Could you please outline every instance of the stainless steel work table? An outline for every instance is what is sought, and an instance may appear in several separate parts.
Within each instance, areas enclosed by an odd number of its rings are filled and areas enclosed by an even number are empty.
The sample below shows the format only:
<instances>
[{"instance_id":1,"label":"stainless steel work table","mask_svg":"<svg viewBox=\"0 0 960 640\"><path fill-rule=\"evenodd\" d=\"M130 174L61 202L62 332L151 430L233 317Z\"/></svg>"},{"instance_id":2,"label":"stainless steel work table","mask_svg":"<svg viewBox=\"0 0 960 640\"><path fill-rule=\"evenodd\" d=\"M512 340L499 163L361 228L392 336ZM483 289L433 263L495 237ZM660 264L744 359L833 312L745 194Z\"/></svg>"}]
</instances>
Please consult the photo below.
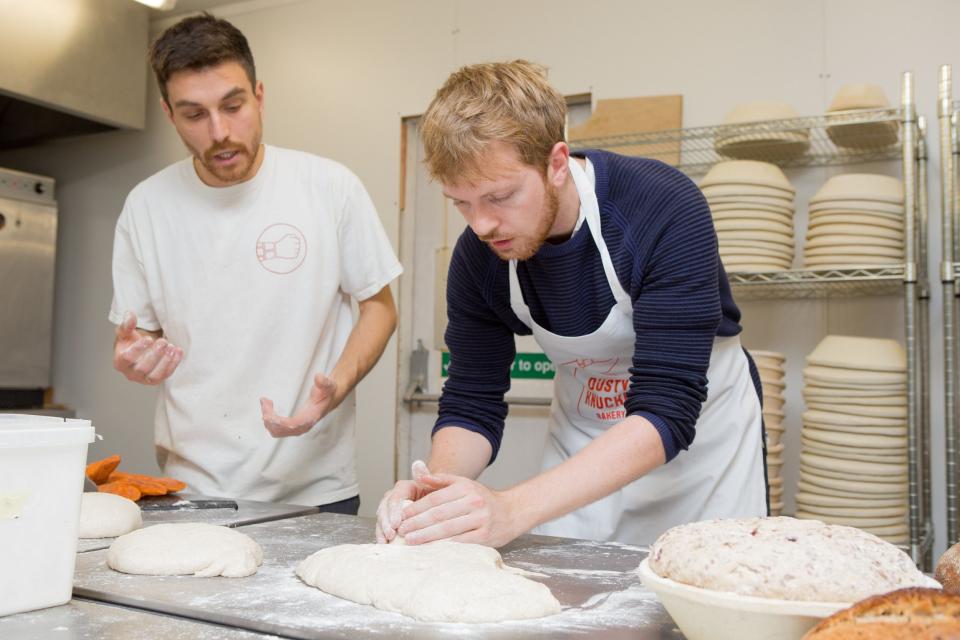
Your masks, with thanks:
<instances>
[{"instance_id":1,"label":"stainless steel work table","mask_svg":"<svg viewBox=\"0 0 960 640\"><path fill-rule=\"evenodd\" d=\"M277 637L113 605L74 599L66 605L0 617L0 638L7 640L271 640Z\"/></svg>"},{"instance_id":2,"label":"stainless steel work table","mask_svg":"<svg viewBox=\"0 0 960 640\"><path fill-rule=\"evenodd\" d=\"M545 575L541 580L549 586L564 608L560 614L540 619L480 625L419 622L408 617L345 601L303 584L293 573L298 563L316 550L337 544L373 542L374 520L334 514L316 514L241 527L241 531L256 540L264 549L264 564L255 575L241 579L216 578L132 576L114 572L105 565L106 550L78 554L74 592L76 596L263 633L301 639L383 637L422 638L457 637L496 638L550 638L561 636L678 640L683 638L657 599L641 586L634 570L647 552L634 546L527 535L501 550L507 564Z\"/></svg>"},{"instance_id":3,"label":"stainless steel work table","mask_svg":"<svg viewBox=\"0 0 960 640\"><path fill-rule=\"evenodd\" d=\"M245 500L235 500L239 508L163 510L143 510L142 515L144 526L166 523L174 523L193 522L234 527L317 513L318 507L260 502ZM107 549L115 538L102 538L98 539L79 539L77 549L78 553ZM156 498L144 497L139 503L143 505L158 499L174 503L181 499L190 500L209 499L205 496L186 494L172 494Z\"/></svg>"}]
</instances>

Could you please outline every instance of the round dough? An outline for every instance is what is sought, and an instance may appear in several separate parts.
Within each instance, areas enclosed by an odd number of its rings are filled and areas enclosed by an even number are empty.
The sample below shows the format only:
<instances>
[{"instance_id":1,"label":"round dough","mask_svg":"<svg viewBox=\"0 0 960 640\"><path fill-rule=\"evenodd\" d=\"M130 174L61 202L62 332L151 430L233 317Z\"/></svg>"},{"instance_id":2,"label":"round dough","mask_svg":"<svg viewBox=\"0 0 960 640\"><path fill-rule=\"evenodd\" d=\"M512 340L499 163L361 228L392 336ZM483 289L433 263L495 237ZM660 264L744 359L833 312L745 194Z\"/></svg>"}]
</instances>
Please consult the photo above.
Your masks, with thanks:
<instances>
[{"instance_id":1,"label":"round dough","mask_svg":"<svg viewBox=\"0 0 960 640\"><path fill-rule=\"evenodd\" d=\"M87 492L82 494L80 515L78 531L78 538L85 539L117 537L130 532L143 526L140 507L133 501L115 494L94 492Z\"/></svg>"},{"instance_id":2,"label":"round dough","mask_svg":"<svg viewBox=\"0 0 960 640\"><path fill-rule=\"evenodd\" d=\"M910 586L933 586L932 581L920 572L906 553L872 535L854 528L829 525L818 521L779 517L703 521L674 527L661 536L650 549L649 566L657 575L698 587L744 595L802 601L852 602L873 594Z\"/></svg>"},{"instance_id":3,"label":"round dough","mask_svg":"<svg viewBox=\"0 0 960 640\"><path fill-rule=\"evenodd\" d=\"M494 549L481 545L441 541L416 546L375 544L345 544L323 549L311 555L299 564L295 572L305 583L342 598L427 621L479 623L543 617L561 612L560 604L545 585L525 578L505 566L499 553Z\"/></svg>"},{"instance_id":4,"label":"round dough","mask_svg":"<svg viewBox=\"0 0 960 640\"><path fill-rule=\"evenodd\" d=\"M108 550L107 563L114 570L125 573L147 575L194 575L200 577L224 576L229 577L245 577L255 573L263 558L261 547L248 536L226 527L199 523L175 523L150 526L119 537Z\"/></svg>"}]
</instances>

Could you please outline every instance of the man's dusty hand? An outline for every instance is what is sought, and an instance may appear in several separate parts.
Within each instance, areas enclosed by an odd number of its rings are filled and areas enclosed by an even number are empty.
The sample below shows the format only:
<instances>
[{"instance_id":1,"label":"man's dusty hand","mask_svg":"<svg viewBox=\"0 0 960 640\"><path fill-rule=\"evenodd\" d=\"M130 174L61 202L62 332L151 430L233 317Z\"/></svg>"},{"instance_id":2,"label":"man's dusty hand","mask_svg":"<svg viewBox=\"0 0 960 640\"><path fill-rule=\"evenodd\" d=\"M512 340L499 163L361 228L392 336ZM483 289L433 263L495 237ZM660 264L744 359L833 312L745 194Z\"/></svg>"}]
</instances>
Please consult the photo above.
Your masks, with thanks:
<instances>
[{"instance_id":1,"label":"man's dusty hand","mask_svg":"<svg viewBox=\"0 0 960 640\"><path fill-rule=\"evenodd\" d=\"M158 385L171 376L182 360L184 351L163 338L156 338L142 333L136 329L136 317L134 313L126 312L123 321L117 328L113 360L113 366L129 380L146 385Z\"/></svg>"}]
</instances>

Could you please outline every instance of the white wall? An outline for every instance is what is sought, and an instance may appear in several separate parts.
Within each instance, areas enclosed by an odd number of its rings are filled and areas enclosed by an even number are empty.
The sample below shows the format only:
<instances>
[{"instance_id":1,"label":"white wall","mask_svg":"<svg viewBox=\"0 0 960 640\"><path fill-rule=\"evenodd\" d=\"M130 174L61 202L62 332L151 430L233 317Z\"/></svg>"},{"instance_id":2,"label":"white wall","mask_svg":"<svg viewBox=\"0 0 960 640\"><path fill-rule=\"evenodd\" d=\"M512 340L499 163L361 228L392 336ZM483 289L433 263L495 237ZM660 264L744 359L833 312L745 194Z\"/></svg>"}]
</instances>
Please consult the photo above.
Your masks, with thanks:
<instances>
[{"instance_id":1,"label":"white wall","mask_svg":"<svg viewBox=\"0 0 960 640\"><path fill-rule=\"evenodd\" d=\"M232 20L250 39L266 89L266 140L336 158L356 170L370 190L392 239L397 242L401 116L422 112L436 88L452 69L469 62L526 57L550 66L552 82L566 95L590 91L597 98L683 93L686 126L716 123L733 104L752 99L783 99L805 114L821 113L838 87L850 81L882 84L891 100L896 98L901 70L914 70L920 110L935 126L936 73L941 63L958 63L953 25L960 23L960 4L945 0L918 0L912 3L870 0L739 0L734 2L606 0L588 4L566 0L489 0L479 3L456 0L379 0L274 2L256 1L225 5L218 13ZM109 369L111 329L104 318L110 298L109 268L113 225L127 191L141 178L184 155L174 132L162 119L152 90L145 132L109 134L0 155L0 164L57 176L61 206L55 357L56 397L93 419L109 440L96 449L121 452L148 471L152 392L126 384ZM398 366L405 366L393 346L359 391L363 512L370 513L393 477L394 390ZM933 288L934 437L942 437L941 355L939 286ZM768 318L795 316L788 307L772 317L756 303L745 304L745 341L775 341ZM845 305L811 311L822 329L841 314L859 326L870 318ZM931 220L939 224L937 138L930 135ZM935 502L943 504L943 463L937 459ZM939 255L936 231L932 236L931 272L936 274ZM943 542L943 509L937 517L939 539ZM884 336L891 330L884 320L874 331ZM820 168L810 181L822 180L829 172Z\"/></svg>"}]
</instances>

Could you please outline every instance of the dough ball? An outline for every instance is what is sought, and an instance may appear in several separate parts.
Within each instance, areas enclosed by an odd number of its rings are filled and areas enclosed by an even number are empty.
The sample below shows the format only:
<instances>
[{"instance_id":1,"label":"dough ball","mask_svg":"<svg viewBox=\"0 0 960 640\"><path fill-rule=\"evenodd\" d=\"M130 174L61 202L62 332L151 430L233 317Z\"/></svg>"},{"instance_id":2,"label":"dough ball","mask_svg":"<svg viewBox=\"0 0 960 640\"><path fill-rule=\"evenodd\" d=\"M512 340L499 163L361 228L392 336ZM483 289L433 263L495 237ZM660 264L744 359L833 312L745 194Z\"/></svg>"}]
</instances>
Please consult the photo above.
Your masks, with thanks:
<instances>
[{"instance_id":1,"label":"dough ball","mask_svg":"<svg viewBox=\"0 0 960 640\"><path fill-rule=\"evenodd\" d=\"M248 536L227 527L196 523L157 524L123 535L112 544L108 552L107 563L112 569L123 573L149 575L194 575L200 577L224 576L229 577L245 577L255 573L263 558L261 547Z\"/></svg>"},{"instance_id":2,"label":"dough ball","mask_svg":"<svg viewBox=\"0 0 960 640\"><path fill-rule=\"evenodd\" d=\"M935 579L940 582L946 592L960 596L960 542L949 548L940 558L937 563L935 571Z\"/></svg>"},{"instance_id":3,"label":"dough ball","mask_svg":"<svg viewBox=\"0 0 960 640\"><path fill-rule=\"evenodd\" d=\"M345 544L323 549L306 558L297 568L296 573L306 583L338 597L427 621L478 623L543 617L560 612L560 604L545 585L523 577L503 564L500 554L494 549L481 545L441 541L414 546L402 544Z\"/></svg>"},{"instance_id":4,"label":"dough ball","mask_svg":"<svg viewBox=\"0 0 960 640\"><path fill-rule=\"evenodd\" d=\"M87 492L82 495L78 533L78 537L83 539L117 537L142 527L141 509L135 502L121 496L109 493Z\"/></svg>"},{"instance_id":5,"label":"dough ball","mask_svg":"<svg viewBox=\"0 0 960 640\"><path fill-rule=\"evenodd\" d=\"M940 587L937 583L920 572L909 556L895 546L871 534L856 528L788 517L773 517L701 521L674 527L659 537L651 548L649 566L656 574L689 585L736 594L789 600L845 603L906 587Z\"/></svg>"}]
</instances>

